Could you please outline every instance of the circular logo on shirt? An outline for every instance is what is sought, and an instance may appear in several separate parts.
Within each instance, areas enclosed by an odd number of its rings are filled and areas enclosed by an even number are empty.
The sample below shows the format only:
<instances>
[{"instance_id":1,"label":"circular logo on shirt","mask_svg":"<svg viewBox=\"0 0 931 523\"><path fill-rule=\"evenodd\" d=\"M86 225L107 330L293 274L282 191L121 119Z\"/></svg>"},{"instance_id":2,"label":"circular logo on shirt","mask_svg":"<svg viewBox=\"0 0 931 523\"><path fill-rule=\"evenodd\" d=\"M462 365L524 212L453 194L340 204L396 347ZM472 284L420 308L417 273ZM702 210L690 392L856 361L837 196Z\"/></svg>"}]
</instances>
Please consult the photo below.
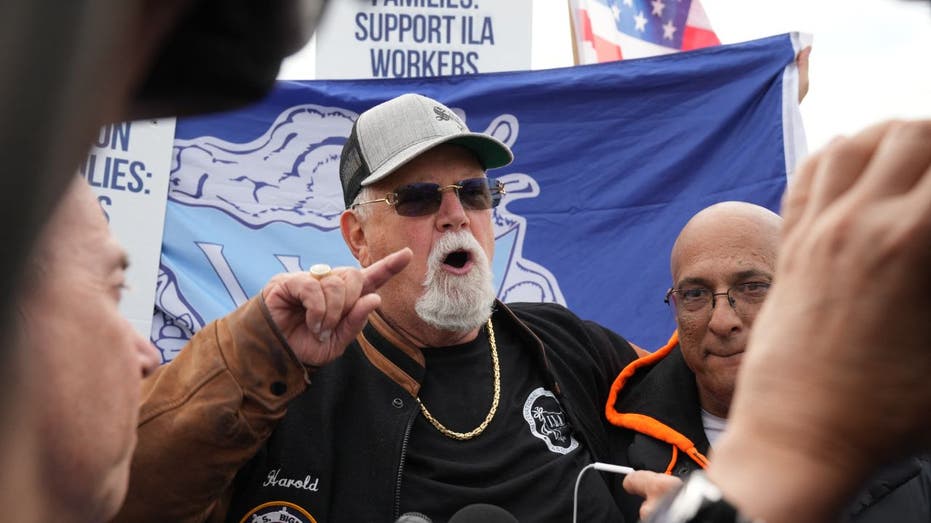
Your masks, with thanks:
<instances>
[{"instance_id":1,"label":"circular logo on shirt","mask_svg":"<svg viewBox=\"0 0 931 523\"><path fill-rule=\"evenodd\" d=\"M548 449L553 453L567 454L579 447L579 443L572 435L572 430L569 424L564 411L553 393L543 388L538 388L530 393L523 407L523 415L530 428L532 434L546 443Z\"/></svg>"},{"instance_id":2,"label":"circular logo on shirt","mask_svg":"<svg viewBox=\"0 0 931 523\"><path fill-rule=\"evenodd\" d=\"M249 511L240 521L240 523L317 523L315 519L304 509L290 502L278 501L274 501L265 503Z\"/></svg>"}]
</instances>

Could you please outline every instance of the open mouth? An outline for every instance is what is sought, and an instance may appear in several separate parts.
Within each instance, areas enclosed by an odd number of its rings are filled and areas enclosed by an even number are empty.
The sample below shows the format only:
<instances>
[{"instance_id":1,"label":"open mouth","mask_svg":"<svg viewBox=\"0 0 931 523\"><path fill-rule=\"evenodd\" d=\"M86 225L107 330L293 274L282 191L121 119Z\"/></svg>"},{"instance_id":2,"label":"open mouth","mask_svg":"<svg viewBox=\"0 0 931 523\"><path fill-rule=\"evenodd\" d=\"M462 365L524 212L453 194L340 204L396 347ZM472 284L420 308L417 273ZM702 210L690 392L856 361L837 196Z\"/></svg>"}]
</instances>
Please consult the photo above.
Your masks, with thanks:
<instances>
[{"instance_id":1,"label":"open mouth","mask_svg":"<svg viewBox=\"0 0 931 523\"><path fill-rule=\"evenodd\" d=\"M471 257L469 251L458 250L448 254L443 260L443 264L458 269L462 269L469 262Z\"/></svg>"}]
</instances>

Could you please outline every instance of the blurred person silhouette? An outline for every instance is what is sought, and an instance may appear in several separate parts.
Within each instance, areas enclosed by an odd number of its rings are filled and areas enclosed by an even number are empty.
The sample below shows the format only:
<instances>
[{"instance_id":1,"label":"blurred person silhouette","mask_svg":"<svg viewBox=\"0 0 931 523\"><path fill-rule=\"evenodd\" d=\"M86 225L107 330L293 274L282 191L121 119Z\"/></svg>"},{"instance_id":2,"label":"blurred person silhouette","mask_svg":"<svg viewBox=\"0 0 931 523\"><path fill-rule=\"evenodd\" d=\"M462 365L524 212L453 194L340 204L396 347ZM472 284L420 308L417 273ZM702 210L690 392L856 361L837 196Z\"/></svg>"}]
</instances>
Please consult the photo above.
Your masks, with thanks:
<instances>
[{"instance_id":1,"label":"blurred person silhouette","mask_svg":"<svg viewBox=\"0 0 931 523\"><path fill-rule=\"evenodd\" d=\"M21 518L31 519L30 501L42 492L32 492L35 460L44 451L22 422L37 410L23 390L34 356L20 351L18 320L14 313L25 279L26 261L42 227L69 184L101 124L115 121L231 109L257 99L273 85L282 58L302 46L315 26L325 2L321 0L286 0L270 3L247 0L171 0L160 2L133 0L6 0L0 4L0 153L0 162L6 171L0 178L0 246L0 333L6 341L0 348L0 381L6 388L0 399L0 473L9 487L0 496L3 507L18 507ZM43 321L51 324L59 319L47 316Z\"/></svg>"},{"instance_id":2,"label":"blurred person silhouette","mask_svg":"<svg viewBox=\"0 0 931 523\"><path fill-rule=\"evenodd\" d=\"M18 312L17 328L23 356L29 361L19 392L41 407L17 421L17 431L30 433L35 446L36 490L42 514L31 521L89 522L106 520L113 516L125 496L131 455L136 441L135 429L141 380L158 366L160 358L156 349L134 329L118 308L128 262L126 254L112 235L98 202L85 182L75 176L40 233L27 265Z\"/></svg>"}]
</instances>

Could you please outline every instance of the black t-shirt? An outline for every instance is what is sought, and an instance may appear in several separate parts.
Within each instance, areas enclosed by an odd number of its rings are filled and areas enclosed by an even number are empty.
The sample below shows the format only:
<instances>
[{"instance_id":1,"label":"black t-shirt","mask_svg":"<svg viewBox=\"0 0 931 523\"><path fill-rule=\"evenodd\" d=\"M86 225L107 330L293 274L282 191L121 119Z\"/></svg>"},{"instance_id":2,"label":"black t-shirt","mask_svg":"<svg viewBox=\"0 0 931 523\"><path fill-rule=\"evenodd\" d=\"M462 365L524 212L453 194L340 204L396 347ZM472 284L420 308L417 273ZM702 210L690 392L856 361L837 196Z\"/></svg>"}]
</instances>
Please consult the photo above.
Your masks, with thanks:
<instances>
[{"instance_id":1,"label":"black t-shirt","mask_svg":"<svg viewBox=\"0 0 931 523\"><path fill-rule=\"evenodd\" d=\"M474 503L489 503L506 509L523 522L550 521L571 521L575 480L580 470L593 461L589 452L572 433L568 418L553 394L546 389L535 360L512 332L495 323L501 375L500 403L496 415L483 433L470 440L459 441L442 434L421 415L415 420L408 443L400 492L402 513L414 511L423 513L437 523L447 521L459 508ZM487 331L484 327L473 342L450 347L424 349L426 375L420 390L420 398L432 415L451 431L464 432L474 429L483 421L491 406L493 394L492 363ZM579 491L580 521L623 521L601 475L589 471L583 479Z\"/></svg>"}]
</instances>

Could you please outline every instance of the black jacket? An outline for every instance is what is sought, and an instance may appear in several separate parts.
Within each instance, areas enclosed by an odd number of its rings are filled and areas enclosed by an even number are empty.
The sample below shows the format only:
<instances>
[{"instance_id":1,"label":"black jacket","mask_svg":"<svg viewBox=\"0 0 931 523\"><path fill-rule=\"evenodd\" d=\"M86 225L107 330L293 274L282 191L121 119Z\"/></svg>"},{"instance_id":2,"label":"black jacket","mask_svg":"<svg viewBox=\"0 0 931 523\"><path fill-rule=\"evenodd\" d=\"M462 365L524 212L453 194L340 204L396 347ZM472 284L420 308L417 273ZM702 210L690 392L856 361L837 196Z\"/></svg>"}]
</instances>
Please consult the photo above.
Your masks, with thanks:
<instances>
[{"instance_id":1,"label":"black jacket","mask_svg":"<svg viewBox=\"0 0 931 523\"><path fill-rule=\"evenodd\" d=\"M631 363L616 379L608 404L607 414L612 423L626 429L621 437L622 461L633 468L663 472L682 477L697 469L706 467L710 445L703 429L698 391L694 375L687 366L674 337L668 344L651 355ZM881 470L858 495L845 512L843 520L858 523L931 523L931 464L926 456L911 458ZM625 503L625 516L632 521L636 520L640 500L630 496Z\"/></svg>"},{"instance_id":2,"label":"black jacket","mask_svg":"<svg viewBox=\"0 0 931 523\"><path fill-rule=\"evenodd\" d=\"M404 346L387 325L374 317L342 357L316 372L308 389L290 403L287 413L259 453L238 473L227 521L239 522L250 510L270 501L286 501L307 509L317 521L394 521L399 515L405 454L411 427L420 411L414 399L425 370L417 348ZM492 318L497 329L513 329L524 343L506 350L532 350L542 376L569 416L576 437L584 443L596 460L615 462L618 429L605 421L602 408L613 378L637 355L624 339L596 324L583 321L561 306L550 304L513 304L508 306L498 303ZM620 477L605 476L618 501L621 495ZM572 478L566 478L567 488L572 489Z\"/></svg>"}]
</instances>

